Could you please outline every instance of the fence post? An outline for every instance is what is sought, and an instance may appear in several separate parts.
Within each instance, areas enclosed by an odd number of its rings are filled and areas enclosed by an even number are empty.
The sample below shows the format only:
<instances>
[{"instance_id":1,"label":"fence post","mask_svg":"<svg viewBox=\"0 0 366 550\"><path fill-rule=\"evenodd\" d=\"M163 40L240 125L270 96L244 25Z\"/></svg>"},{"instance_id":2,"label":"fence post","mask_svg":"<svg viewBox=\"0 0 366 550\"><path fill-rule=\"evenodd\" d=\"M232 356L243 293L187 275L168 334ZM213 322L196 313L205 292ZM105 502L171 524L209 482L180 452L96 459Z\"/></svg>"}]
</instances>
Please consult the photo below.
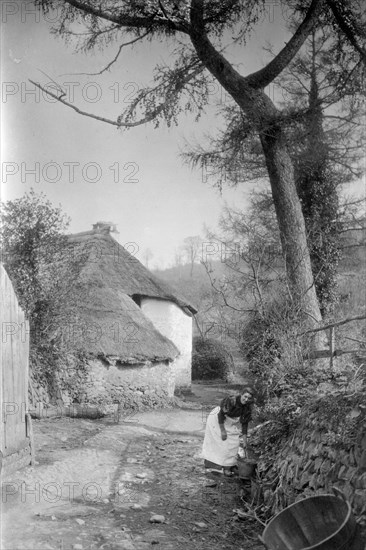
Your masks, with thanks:
<instances>
[{"instance_id":1,"label":"fence post","mask_svg":"<svg viewBox=\"0 0 366 550\"><path fill-rule=\"evenodd\" d=\"M334 326L330 327L329 348L330 346L330 368L333 368L334 361L333 357L334 351Z\"/></svg>"}]
</instances>

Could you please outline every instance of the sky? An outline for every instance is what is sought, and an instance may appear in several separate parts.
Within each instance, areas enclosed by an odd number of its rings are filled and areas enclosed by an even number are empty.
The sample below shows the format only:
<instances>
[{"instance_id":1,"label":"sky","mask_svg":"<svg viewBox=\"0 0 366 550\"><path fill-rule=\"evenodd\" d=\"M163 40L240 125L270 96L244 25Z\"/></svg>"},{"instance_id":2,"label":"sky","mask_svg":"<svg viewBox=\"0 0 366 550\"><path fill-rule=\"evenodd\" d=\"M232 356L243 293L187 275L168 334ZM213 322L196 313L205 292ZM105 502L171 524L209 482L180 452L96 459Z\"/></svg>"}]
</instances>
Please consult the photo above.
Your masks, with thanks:
<instances>
[{"instance_id":1,"label":"sky","mask_svg":"<svg viewBox=\"0 0 366 550\"><path fill-rule=\"evenodd\" d=\"M30 2L22 0L2 3L2 124L2 164L1 200L13 200L32 188L37 192L43 192L55 206L61 205L64 212L71 217L70 232L87 231L99 220L116 223L119 234L115 236L122 245L128 244L142 261L147 248L153 253L149 267L166 268L173 264L176 250L181 246L185 237L204 234L204 227L216 229L223 206L227 204L246 209L252 185L244 182L233 190L225 184L221 193L207 182L207 175L198 169L193 170L183 162L180 154L187 141L201 143L207 133L214 134L221 125L213 103L220 97L225 102L225 96L218 87L213 90L212 103L196 124L191 116L181 116L177 127L160 126L156 130L151 123L124 132L113 126L82 116L35 89L28 79L45 84L56 81L66 88L68 100L80 108L108 118L116 119L142 86L148 83L155 63L172 62L165 43L144 44L131 49L126 48L110 70L98 76L84 76L77 73L97 73L114 58L119 44L114 44L94 54L75 53L74 43L66 46L64 40L51 35L52 19L57 13L47 17L34 11ZM237 64L238 70L245 74L262 67L267 55L263 48L269 41L277 50L283 46L285 38L281 9L278 1L269 1L260 26L245 49L233 48L228 54L229 60Z\"/></svg>"}]
</instances>

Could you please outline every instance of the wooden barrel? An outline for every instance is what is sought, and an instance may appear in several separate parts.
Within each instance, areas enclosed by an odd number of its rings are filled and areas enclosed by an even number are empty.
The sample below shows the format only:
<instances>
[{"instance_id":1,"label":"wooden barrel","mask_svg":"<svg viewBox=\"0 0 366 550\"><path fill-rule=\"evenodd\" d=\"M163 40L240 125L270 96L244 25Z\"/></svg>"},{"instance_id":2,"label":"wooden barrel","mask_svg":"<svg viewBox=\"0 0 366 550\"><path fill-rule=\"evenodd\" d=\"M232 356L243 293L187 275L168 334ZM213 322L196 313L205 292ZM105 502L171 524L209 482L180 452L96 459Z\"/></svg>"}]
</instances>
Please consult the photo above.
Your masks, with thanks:
<instances>
[{"instance_id":1,"label":"wooden barrel","mask_svg":"<svg viewBox=\"0 0 366 550\"><path fill-rule=\"evenodd\" d=\"M272 519L266 527L262 535L261 540L269 550L365 550L360 537L358 526L352 513L350 505L347 501L333 495L328 495L315 496L301 500L289 506Z\"/></svg>"}]
</instances>

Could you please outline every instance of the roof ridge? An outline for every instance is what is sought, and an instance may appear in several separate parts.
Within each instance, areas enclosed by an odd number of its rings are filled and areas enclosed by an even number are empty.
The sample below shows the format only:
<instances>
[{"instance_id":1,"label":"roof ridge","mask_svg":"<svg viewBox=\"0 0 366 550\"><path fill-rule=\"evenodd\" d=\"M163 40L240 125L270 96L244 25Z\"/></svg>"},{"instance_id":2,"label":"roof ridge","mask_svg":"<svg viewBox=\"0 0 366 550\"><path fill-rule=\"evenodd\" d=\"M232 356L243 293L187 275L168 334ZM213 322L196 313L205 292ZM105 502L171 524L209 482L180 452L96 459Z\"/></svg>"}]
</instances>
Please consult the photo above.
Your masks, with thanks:
<instances>
[{"instance_id":1,"label":"roof ridge","mask_svg":"<svg viewBox=\"0 0 366 550\"><path fill-rule=\"evenodd\" d=\"M71 245L79 242L81 247L90 241L98 240L112 245L116 248L111 251L90 247L90 252L86 257L85 266L88 262L88 258L92 258L89 263L99 265L99 261L104 256L103 266L98 267L103 270L105 277L102 278L108 280L108 275L112 276L114 284L119 277L120 283L120 290L129 296L143 296L172 301L188 315L194 315L197 311L196 307L181 293L168 283L154 274L137 258L132 254L108 232L97 230L88 231L67 236ZM97 269L93 270L89 269L87 273L93 277L93 272L98 273Z\"/></svg>"}]
</instances>

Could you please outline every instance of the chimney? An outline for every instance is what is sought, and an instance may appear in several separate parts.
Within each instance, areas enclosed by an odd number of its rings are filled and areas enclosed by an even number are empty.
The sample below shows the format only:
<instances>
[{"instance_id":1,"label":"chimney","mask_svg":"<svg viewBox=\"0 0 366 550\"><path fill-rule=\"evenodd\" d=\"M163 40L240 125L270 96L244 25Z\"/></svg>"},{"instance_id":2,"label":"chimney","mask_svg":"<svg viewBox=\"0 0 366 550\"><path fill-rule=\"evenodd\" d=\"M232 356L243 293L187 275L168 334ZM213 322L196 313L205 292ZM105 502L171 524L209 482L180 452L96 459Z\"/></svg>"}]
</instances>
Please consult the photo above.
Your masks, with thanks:
<instances>
[{"instance_id":1,"label":"chimney","mask_svg":"<svg viewBox=\"0 0 366 550\"><path fill-rule=\"evenodd\" d=\"M108 234L111 233L118 233L115 223L111 222L101 221L96 222L98 223L93 224L93 230L96 232Z\"/></svg>"}]
</instances>

